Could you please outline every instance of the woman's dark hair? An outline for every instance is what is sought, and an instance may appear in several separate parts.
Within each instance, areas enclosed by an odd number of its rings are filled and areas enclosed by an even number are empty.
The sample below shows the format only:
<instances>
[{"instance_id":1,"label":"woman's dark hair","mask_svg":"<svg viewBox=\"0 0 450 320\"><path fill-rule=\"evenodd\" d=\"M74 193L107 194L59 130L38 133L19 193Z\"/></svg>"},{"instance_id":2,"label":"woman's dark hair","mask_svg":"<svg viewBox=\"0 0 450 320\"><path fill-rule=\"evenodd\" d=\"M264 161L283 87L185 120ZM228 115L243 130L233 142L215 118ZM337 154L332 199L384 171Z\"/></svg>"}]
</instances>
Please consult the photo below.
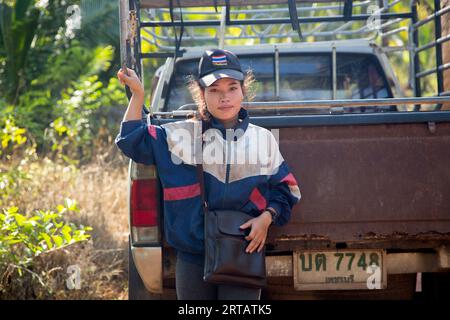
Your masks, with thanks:
<instances>
[{"instance_id":1,"label":"woman's dark hair","mask_svg":"<svg viewBox=\"0 0 450 320\"><path fill-rule=\"evenodd\" d=\"M211 119L211 115L207 109L206 103L203 97L203 93L205 89L202 87L193 75L188 76L188 88L194 101L197 106L197 116L195 117L199 120L204 120L208 121ZM245 74L244 80L240 81L241 87L243 91L244 101L252 101L255 96L254 87L255 79L252 70L247 70Z\"/></svg>"}]
</instances>

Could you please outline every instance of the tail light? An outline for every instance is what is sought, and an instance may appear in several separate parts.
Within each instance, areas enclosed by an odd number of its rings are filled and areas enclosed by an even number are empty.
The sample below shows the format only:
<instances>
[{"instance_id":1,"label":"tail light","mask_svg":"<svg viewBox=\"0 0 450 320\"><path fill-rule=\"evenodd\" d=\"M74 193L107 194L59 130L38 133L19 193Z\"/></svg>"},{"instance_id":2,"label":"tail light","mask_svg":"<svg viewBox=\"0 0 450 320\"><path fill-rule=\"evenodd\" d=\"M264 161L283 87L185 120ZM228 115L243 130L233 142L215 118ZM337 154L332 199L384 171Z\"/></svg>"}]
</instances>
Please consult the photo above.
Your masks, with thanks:
<instances>
[{"instance_id":1,"label":"tail light","mask_svg":"<svg viewBox=\"0 0 450 320\"><path fill-rule=\"evenodd\" d=\"M160 243L159 230L158 207L158 184L155 167L138 164L131 161L130 168L130 178L131 176L129 197L130 223L132 241L134 245L139 244L154 245Z\"/></svg>"},{"instance_id":2,"label":"tail light","mask_svg":"<svg viewBox=\"0 0 450 320\"><path fill-rule=\"evenodd\" d=\"M143 179L141 180L133 180L131 186L131 222L132 226L139 227L150 227L157 226L157 219L156 196L156 179Z\"/></svg>"}]
</instances>

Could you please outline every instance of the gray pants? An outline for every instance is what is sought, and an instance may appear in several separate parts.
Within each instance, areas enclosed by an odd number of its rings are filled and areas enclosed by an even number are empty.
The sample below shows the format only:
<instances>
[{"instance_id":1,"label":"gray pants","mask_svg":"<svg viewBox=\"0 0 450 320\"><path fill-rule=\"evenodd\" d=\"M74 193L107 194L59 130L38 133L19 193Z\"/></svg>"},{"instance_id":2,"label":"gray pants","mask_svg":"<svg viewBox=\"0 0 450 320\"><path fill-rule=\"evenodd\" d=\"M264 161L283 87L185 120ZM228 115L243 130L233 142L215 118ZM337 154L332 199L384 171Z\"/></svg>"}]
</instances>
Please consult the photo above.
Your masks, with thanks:
<instances>
[{"instance_id":1,"label":"gray pants","mask_svg":"<svg viewBox=\"0 0 450 320\"><path fill-rule=\"evenodd\" d=\"M259 300L260 298L261 290L259 289L225 285L216 285L208 283L203 280L203 267L177 258L176 269L176 291L178 300Z\"/></svg>"}]
</instances>

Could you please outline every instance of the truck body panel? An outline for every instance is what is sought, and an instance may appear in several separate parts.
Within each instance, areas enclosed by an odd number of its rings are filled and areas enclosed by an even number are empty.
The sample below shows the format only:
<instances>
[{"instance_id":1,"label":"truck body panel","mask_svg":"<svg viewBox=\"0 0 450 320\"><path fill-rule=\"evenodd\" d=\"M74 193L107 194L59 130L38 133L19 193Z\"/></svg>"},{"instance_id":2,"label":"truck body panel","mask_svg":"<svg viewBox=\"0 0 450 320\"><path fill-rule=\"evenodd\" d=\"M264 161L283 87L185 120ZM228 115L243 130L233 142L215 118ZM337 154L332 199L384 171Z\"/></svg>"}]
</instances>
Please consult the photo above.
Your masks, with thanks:
<instances>
[{"instance_id":1,"label":"truck body panel","mask_svg":"<svg viewBox=\"0 0 450 320\"><path fill-rule=\"evenodd\" d=\"M385 241L406 239L404 246L408 246L408 239L450 239L450 169L450 122L436 124L435 132L431 132L427 123L405 124L390 124L312 127L280 128L280 149L285 159L290 165L299 183L303 198L300 204L294 207L290 223L285 226L271 229L270 243L286 248L288 242L307 239L335 242ZM410 243L411 248L418 245ZM421 246L427 246L425 241Z\"/></svg>"}]
</instances>

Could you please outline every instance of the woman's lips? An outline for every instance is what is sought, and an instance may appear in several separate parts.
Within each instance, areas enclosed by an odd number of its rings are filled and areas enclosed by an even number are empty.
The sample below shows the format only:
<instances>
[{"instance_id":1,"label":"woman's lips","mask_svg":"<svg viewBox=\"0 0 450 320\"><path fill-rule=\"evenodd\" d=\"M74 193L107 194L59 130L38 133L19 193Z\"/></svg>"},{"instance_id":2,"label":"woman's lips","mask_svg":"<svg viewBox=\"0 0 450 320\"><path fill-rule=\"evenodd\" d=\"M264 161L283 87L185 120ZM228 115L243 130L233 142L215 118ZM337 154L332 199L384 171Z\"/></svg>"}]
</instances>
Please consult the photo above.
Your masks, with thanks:
<instances>
[{"instance_id":1,"label":"woman's lips","mask_svg":"<svg viewBox=\"0 0 450 320\"><path fill-rule=\"evenodd\" d=\"M228 105L226 106L222 106L218 107L218 109L223 110L231 109L234 107L232 105Z\"/></svg>"}]
</instances>

